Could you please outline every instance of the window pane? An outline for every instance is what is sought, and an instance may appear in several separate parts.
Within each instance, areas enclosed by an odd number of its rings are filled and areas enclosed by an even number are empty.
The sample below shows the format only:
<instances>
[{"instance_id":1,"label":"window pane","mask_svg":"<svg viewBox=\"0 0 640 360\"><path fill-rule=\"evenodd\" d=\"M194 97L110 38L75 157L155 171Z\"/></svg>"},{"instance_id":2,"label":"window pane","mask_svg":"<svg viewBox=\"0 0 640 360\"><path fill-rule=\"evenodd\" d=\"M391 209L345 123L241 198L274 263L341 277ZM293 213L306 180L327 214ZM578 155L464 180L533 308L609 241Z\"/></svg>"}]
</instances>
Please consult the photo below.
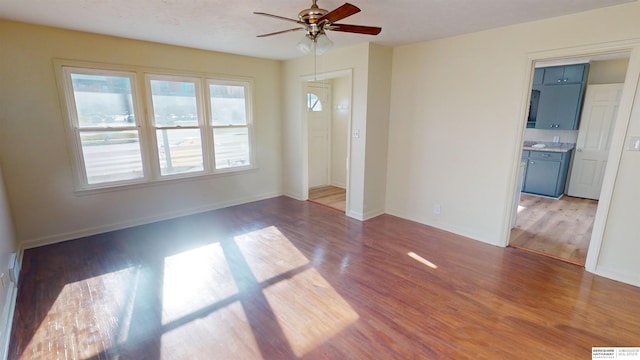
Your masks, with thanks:
<instances>
[{"instance_id":1,"label":"window pane","mask_svg":"<svg viewBox=\"0 0 640 360\"><path fill-rule=\"evenodd\" d=\"M156 131L161 171L161 175L168 175L192 172L203 171L203 157L200 133L199 129L160 129Z\"/></svg>"},{"instance_id":2,"label":"window pane","mask_svg":"<svg viewBox=\"0 0 640 360\"><path fill-rule=\"evenodd\" d=\"M198 126L196 95L195 90L195 83L191 82L156 80L151 80L151 89L153 106L153 110L155 118L155 125L159 127L192 126Z\"/></svg>"},{"instance_id":3,"label":"window pane","mask_svg":"<svg viewBox=\"0 0 640 360\"><path fill-rule=\"evenodd\" d=\"M245 99L245 86L223 85L209 84L210 91L211 111L212 124L217 126L222 125L246 125L247 121Z\"/></svg>"},{"instance_id":4,"label":"window pane","mask_svg":"<svg viewBox=\"0 0 640 360\"><path fill-rule=\"evenodd\" d=\"M131 127L135 124L131 90L131 80L127 77L81 74L71 74L73 90L79 126L80 128L93 127Z\"/></svg>"},{"instance_id":5,"label":"window pane","mask_svg":"<svg viewBox=\"0 0 640 360\"><path fill-rule=\"evenodd\" d=\"M220 169L244 166L250 165L250 154L248 130L245 126L245 128L214 128L215 157L216 169Z\"/></svg>"},{"instance_id":6,"label":"window pane","mask_svg":"<svg viewBox=\"0 0 640 360\"><path fill-rule=\"evenodd\" d=\"M137 131L102 131L100 132L81 132L80 136L88 184L92 184L116 181L138 179L143 177L143 170L140 143Z\"/></svg>"},{"instance_id":7,"label":"window pane","mask_svg":"<svg viewBox=\"0 0 640 360\"><path fill-rule=\"evenodd\" d=\"M319 98L314 94L308 92L307 97L307 106L309 110L316 112L322 111L322 105Z\"/></svg>"}]
</instances>

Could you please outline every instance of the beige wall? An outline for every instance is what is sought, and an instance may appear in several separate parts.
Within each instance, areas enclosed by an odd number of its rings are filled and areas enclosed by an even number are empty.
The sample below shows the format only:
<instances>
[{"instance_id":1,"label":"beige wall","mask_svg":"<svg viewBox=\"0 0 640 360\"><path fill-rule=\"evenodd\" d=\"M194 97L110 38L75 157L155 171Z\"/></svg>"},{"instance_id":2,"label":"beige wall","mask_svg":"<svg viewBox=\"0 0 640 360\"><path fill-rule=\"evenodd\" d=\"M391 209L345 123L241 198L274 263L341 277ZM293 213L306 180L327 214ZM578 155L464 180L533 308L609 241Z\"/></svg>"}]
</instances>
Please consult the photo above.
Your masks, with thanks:
<instances>
[{"instance_id":1,"label":"beige wall","mask_svg":"<svg viewBox=\"0 0 640 360\"><path fill-rule=\"evenodd\" d=\"M0 41L2 45L1 86L3 132L0 136L0 152L3 156L5 179L16 226L16 236L23 246L32 246L81 236L278 195L282 193L281 112L281 62L191 49L10 22L0 20ZM64 117L56 85L53 62L56 58L118 64L247 77L252 78L255 84L254 115L254 134L258 169L241 173L156 184L148 186L79 195L74 193L70 158L65 138Z\"/></svg>"},{"instance_id":2,"label":"beige wall","mask_svg":"<svg viewBox=\"0 0 640 360\"><path fill-rule=\"evenodd\" d=\"M0 270L0 276L4 277L4 285L0 287L0 358L6 358L6 346L9 336L9 320L11 319L12 301L15 295L17 289L14 284L9 281L9 275L8 271L10 254L17 252L17 243L16 245L13 229L13 222L9 206L4 184L2 169L0 167Z\"/></svg>"},{"instance_id":3,"label":"beige wall","mask_svg":"<svg viewBox=\"0 0 640 360\"><path fill-rule=\"evenodd\" d=\"M391 82L391 75L393 52L391 48L371 44L369 51L368 88L367 118L365 171L364 218L369 218L385 213L386 185L390 102Z\"/></svg>"},{"instance_id":4,"label":"beige wall","mask_svg":"<svg viewBox=\"0 0 640 360\"><path fill-rule=\"evenodd\" d=\"M594 61L590 62L590 67L589 71L588 84L601 84L624 83L629 60L628 58L623 58L614 60Z\"/></svg>"},{"instance_id":5,"label":"beige wall","mask_svg":"<svg viewBox=\"0 0 640 360\"><path fill-rule=\"evenodd\" d=\"M584 13L401 47L394 49L386 204L387 212L441 228L491 244L503 246L508 239L509 211L512 202L520 144L523 138L523 125L532 58L545 52L576 52L576 48L640 38L640 3L633 3ZM616 185L609 218L606 222L606 232L596 272L639 285L640 262L637 235L640 231L636 219L640 218L640 208L620 199L627 195L637 203L638 188L631 185L640 176L639 153L624 152ZM638 127L640 116L634 116L629 132ZM441 215L434 215L434 204L441 204ZM620 148L613 156L622 156ZM640 60L632 57L630 63Z\"/></svg>"}]
</instances>

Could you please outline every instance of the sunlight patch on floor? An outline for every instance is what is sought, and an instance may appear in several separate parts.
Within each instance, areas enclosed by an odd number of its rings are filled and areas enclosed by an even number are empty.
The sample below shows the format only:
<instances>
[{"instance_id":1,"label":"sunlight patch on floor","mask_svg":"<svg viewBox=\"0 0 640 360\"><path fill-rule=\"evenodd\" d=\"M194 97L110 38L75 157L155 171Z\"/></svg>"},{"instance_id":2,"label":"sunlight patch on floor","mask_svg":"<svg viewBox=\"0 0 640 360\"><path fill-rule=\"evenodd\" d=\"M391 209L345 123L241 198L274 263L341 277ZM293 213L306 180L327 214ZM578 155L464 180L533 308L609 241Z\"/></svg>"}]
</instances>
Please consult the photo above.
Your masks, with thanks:
<instances>
[{"instance_id":1,"label":"sunlight patch on floor","mask_svg":"<svg viewBox=\"0 0 640 360\"><path fill-rule=\"evenodd\" d=\"M67 353L77 355L83 359L93 358L104 352L121 340L123 336L126 340L131 318L132 288L135 289L138 270L137 266L124 269L66 284L60 291L55 301L34 334L26 348L34 350L29 353L30 358L49 358L52 353L51 345L57 346L55 350L61 357L65 357ZM95 337L109 338L112 342L92 341ZM101 316L94 316L96 309L100 309ZM69 302L68 299L79 299L79 301ZM102 321L109 317L111 321ZM106 312L110 316L103 316Z\"/></svg>"},{"instance_id":2,"label":"sunlight patch on floor","mask_svg":"<svg viewBox=\"0 0 640 360\"><path fill-rule=\"evenodd\" d=\"M193 354L209 354L209 359L259 359L260 349L243 307L240 301L236 301L207 315L189 323L188 326L181 326L162 334L161 343L162 359L194 359Z\"/></svg>"},{"instance_id":3,"label":"sunlight patch on floor","mask_svg":"<svg viewBox=\"0 0 640 360\"><path fill-rule=\"evenodd\" d=\"M208 353L217 358L260 358L261 352L257 336L251 325L254 321L278 321L272 326L279 327L295 355L301 357L336 335L348 326L358 320L359 316L347 302L312 265L305 255L275 226L265 228L191 250L166 256L150 257L144 264L65 284L35 333L28 348L42 350L42 354L34 353L29 355L46 357L53 353L78 355L82 358L101 358L105 356L125 356L139 344L152 339L159 340L159 348L154 349L165 358L190 358L191 354ZM244 298L246 290L262 292L264 305L269 307L274 317L259 318L252 317ZM348 255L340 264L341 272L350 266ZM58 347L52 351L51 343ZM182 346L188 340L189 347Z\"/></svg>"},{"instance_id":4,"label":"sunlight patch on floor","mask_svg":"<svg viewBox=\"0 0 640 360\"><path fill-rule=\"evenodd\" d=\"M252 272L258 282L262 282L300 267L309 264L309 261L274 225L260 230L235 237L235 241Z\"/></svg>"},{"instance_id":5,"label":"sunlight patch on floor","mask_svg":"<svg viewBox=\"0 0 640 360\"><path fill-rule=\"evenodd\" d=\"M437 269L439 267L433 263L429 261L417 254L413 252L409 252L407 255L413 259L433 269Z\"/></svg>"},{"instance_id":6,"label":"sunlight patch on floor","mask_svg":"<svg viewBox=\"0 0 640 360\"><path fill-rule=\"evenodd\" d=\"M263 292L278 320L279 324L296 356L301 357L319 345L323 343L357 320L359 316L351 307L315 269L310 268L286 280L281 281L264 289Z\"/></svg>"},{"instance_id":7,"label":"sunlight patch on floor","mask_svg":"<svg viewBox=\"0 0 640 360\"><path fill-rule=\"evenodd\" d=\"M166 257L164 261L164 275L162 303L163 312L162 321L163 325L180 318L188 315L193 312L211 305L237 294L238 290L220 242L208 245L171 256Z\"/></svg>"},{"instance_id":8,"label":"sunlight patch on floor","mask_svg":"<svg viewBox=\"0 0 640 360\"><path fill-rule=\"evenodd\" d=\"M302 356L332 337L360 317L322 276L315 268L308 267L309 261L277 227L273 226L235 238L237 244L257 280L265 284L270 284L273 279L280 276L284 278L262 289L264 295L278 321L279 325L296 356Z\"/></svg>"}]
</instances>

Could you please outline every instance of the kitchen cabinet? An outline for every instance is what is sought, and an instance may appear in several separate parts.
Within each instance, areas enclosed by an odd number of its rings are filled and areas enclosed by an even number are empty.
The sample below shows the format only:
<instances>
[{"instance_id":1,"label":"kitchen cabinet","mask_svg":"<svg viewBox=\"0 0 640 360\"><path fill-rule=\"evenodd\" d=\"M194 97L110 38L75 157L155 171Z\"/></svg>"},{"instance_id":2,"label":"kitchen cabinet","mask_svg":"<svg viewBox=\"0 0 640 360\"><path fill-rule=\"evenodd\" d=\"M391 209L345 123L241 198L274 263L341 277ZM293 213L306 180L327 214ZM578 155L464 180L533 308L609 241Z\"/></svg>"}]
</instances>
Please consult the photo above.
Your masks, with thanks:
<instances>
[{"instance_id":1,"label":"kitchen cabinet","mask_svg":"<svg viewBox=\"0 0 640 360\"><path fill-rule=\"evenodd\" d=\"M583 88L582 84L568 84L566 85L559 85L543 86L539 96L535 128L540 129L563 130L572 130L577 129L580 113L582 108Z\"/></svg>"},{"instance_id":2,"label":"kitchen cabinet","mask_svg":"<svg viewBox=\"0 0 640 360\"><path fill-rule=\"evenodd\" d=\"M523 184L522 191L526 193L534 194L558 198L564 193L571 154L571 150L564 152L534 151L523 151L522 158L527 160Z\"/></svg>"},{"instance_id":3,"label":"kitchen cabinet","mask_svg":"<svg viewBox=\"0 0 640 360\"><path fill-rule=\"evenodd\" d=\"M555 130L576 130L579 124L589 64L572 65L535 68L534 73L527 126L531 128Z\"/></svg>"},{"instance_id":4,"label":"kitchen cabinet","mask_svg":"<svg viewBox=\"0 0 640 360\"><path fill-rule=\"evenodd\" d=\"M544 76L543 85L559 85L573 83L582 83L585 78L586 68L585 64L578 64L576 65L572 65L548 67L544 68Z\"/></svg>"},{"instance_id":5,"label":"kitchen cabinet","mask_svg":"<svg viewBox=\"0 0 640 360\"><path fill-rule=\"evenodd\" d=\"M542 68L537 68L534 70L533 85L541 85L543 84L544 70L546 69Z\"/></svg>"}]
</instances>

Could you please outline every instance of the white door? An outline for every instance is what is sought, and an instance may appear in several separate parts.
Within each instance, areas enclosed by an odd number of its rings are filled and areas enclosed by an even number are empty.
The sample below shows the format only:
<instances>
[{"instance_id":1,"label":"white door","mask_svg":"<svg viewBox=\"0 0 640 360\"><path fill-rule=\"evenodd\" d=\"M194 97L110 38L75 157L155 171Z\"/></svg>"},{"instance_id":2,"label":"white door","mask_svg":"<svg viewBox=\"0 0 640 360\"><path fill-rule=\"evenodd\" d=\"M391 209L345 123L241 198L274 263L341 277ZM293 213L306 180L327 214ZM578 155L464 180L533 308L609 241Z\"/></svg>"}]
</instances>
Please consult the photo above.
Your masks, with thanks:
<instances>
[{"instance_id":1,"label":"white door","mask_svg":"<svg viewBox=\"0 0 640 360\"><path fill-rule=\"evenodd\" d=\"M308 164L309 172L308 176L309 180L308 187L312 188L329 185L330 149L330 135L331 105L330 101L331 97L331 88L329 84L315 83L309 83L307 90L306 104L307 110L308 132Z\"/></svg>"},{"instance_id":2,"label":"white door","mask_svg":"<svg viewBox=\"0 0 640 360\"><path fill-rule=\"evenodd\" d=\"M605 84L601 85L588 85L586 92L585 99L576 146L567 194L571 196L598 200L600 192L609 151L613 126L617 115L618 107L622 92L623 84Z\"/></svg>"}]
</instances>

